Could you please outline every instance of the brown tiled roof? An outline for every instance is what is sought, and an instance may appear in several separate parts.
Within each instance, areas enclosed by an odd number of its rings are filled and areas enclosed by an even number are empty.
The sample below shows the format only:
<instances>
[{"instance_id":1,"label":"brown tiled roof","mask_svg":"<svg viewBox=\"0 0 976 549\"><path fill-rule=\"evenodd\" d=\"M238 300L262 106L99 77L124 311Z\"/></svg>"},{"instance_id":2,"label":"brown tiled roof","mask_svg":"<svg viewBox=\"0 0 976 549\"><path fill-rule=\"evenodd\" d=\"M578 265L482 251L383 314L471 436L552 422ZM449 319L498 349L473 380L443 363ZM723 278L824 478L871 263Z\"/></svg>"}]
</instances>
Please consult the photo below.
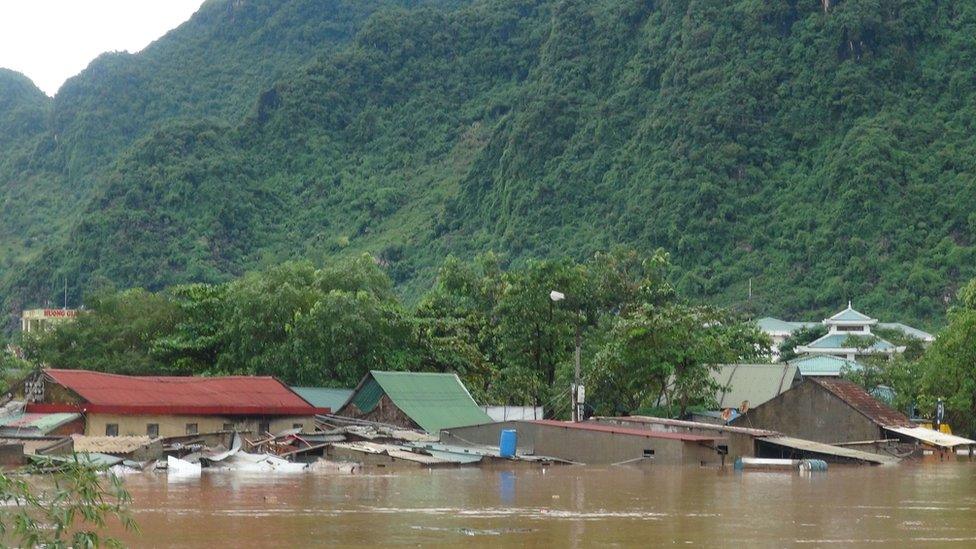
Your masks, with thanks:
<instances>
[{"instance_id":1,"label":"brown tiled roof","mask_svg":"<svg viewBox=\"0 0 976 549\"><path fill-rule=\"evenodd\" d=\"M858 411L882 427L895 426L911 426L909 419L903 414L884 405L868 393L860 386L850 380L839 378L809 377L808 380L821 386Z\"/></svg>"}]
</instances>

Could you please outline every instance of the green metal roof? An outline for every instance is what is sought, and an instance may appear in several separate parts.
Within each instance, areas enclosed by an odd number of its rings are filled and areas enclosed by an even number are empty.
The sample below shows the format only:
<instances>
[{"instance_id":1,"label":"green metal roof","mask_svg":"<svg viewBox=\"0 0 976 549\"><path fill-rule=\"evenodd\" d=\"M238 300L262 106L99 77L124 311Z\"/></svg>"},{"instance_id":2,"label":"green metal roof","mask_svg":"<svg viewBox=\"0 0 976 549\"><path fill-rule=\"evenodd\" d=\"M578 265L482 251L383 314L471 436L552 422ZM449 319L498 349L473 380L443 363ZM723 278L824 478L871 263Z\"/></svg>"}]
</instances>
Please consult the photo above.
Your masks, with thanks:
<instances>
[{"instance_id":1,"label":"green metal roof","mask_svg":"<svg viewBox=\"0 0 976 549\"><path fill-rule=\"evenodd\" d=\"M329 408L334 412L343 406L348 400L353 393L353 389L344 389L317 387L300 387L296 386L290 388L305 400L316 407L323 408Z\"/></svg>"},{"instance_id":2,"label":"green metal roof","mask_svg":"<svg viewBox=\"0 0 976 549\"><path fill-rule=\"evenodd\" d=\"M843 371L857 371L863 369L863 366L857 362L830 355L815 354L805 356L789 361L789 364L796 366L799 370L802 376L840 376Z\"/></svg>"},{"instance_id":3,"label":"green metal roof","mask_svg":"<svg viewBox=\"0 0 976 549\"><path fill-rule=\"evenodd\" d=\"M916 328L900 323L878 323L878 328L898 330L908 336L925 341L933 341L934 337L932 334Z\"/></svg>"},{"instance_id":4,"label":"green metal roof","mask_svg":"<svg viewBox=\"0 0 976 549\"><path fill-rule=\"evenodd\" d=\"M405 372L391 372L371 371L370 378L358 389L351 402L364 412L372 410L384 392L396 406L427 432L437 434L441 429L493 422L491 418L475 402L456 374ZM374 383L379 387L378 391L370 382Z\"/></svg>"},{"instance_id":5,"label":"green metal roof","mask_svg":"<svg viewBox=\"0 0 976 549\"><path fill-rule=\"evenodd\" d=\"M765 317L757 320L756 324L763 332L784 332L791 333L796 330L801 328L821 325L821 323L817 322L787 321L771 317Z\"/></svg>"},{"instance_id":6,"label":"green metal roof","mask_svg":"<svg viewBox=\"0 0 976 549\"><path fill-rule=\"evenodd\" d=\"M857 338L857 334L835 333L824 336L805 346L806 348L817 349L857 348L857 345L849 345L846 343L849 337ZM865 349L871 351L887 351L895 348L893 344L882 339L872 336L875 341Z\"/></svg>"},{"instance_id":7,"label":"green metal roof","mask_svg":"<svg viewBox=\"0 0 976 549\"><path fill-rule=\"evenodd\" d=\"M768 363L764 364L730 364L720 365L718 369L711 372L711 378L721 386L715 397L720 408L738 408L744 402L748 402L750 407L753 408L769 400L790 389L797 377L797 367L790 364L778 363Z\"/></svg>"},{"instance_id":8,"label":"green metal roof","mask_svg":"<svg viewBox=\"0 0 976 549\"><path fill-rule=\"evenodd\" d=\"M349 399L349 403L354 404L362 413L369 413L377 406L384 393L383 389L377 381L371 376L365 380L357 390L355 390L355 394Z\"/></svg>"},{"instance_id":9,"label":"green metal roof","mask_svg":"<svg viewBox=\"0 0 976 549\"><path fill-rule=\"evenodd\" d=\"M849 305L848 308L830 317L828 320L835 321L858 322L870 322L876 320L855 310Z\"/></svg>"}]
</instances>

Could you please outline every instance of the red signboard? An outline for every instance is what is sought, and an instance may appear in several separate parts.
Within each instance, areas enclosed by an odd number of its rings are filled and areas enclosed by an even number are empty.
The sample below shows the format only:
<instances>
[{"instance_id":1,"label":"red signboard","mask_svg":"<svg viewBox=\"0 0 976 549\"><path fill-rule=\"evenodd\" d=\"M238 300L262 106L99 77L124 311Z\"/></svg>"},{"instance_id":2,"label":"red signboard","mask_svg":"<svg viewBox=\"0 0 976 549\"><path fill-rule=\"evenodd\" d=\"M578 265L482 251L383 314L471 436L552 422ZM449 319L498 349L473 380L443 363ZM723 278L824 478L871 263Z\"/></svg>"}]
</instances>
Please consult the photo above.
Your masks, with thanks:
<instances>
[{"instance_id":1,"label":"red signboard","mask_svg":"<svg viewBox=\"0 0 976 549\"><path fill-rule=\"evenodd\" d=\"M70 309L44 309L43 313L45 318L73 318L77 316L77 311Z\"/></svg>"}]
</instances>

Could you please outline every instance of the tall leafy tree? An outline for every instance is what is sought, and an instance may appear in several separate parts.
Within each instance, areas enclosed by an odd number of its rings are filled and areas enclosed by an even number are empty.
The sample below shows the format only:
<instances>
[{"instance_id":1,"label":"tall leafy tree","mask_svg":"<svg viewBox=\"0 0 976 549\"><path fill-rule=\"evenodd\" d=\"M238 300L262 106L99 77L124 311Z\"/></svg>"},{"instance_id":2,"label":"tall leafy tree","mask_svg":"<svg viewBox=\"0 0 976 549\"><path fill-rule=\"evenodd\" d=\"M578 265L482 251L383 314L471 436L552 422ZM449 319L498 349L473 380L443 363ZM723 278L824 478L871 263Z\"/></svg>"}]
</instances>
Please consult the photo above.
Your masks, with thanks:
<instances>
[{"instance_id":1,"label":"tall leafy tree","mask_svg":"<svg viewBox=\"0 0 976 549\"><path fill-rule=\"evenodd\" d=\"M674 302L660 305L643 304L615 322L605 346L600 351L588 375L595 390L592 397L607 413L630 412L655 405L659 401L670 403L680 418L694 404L712 405L717 385L709 375L718 365L757 359L768 350L769 339L755 328L720 309Z\"/></svg>"}]
</instances>

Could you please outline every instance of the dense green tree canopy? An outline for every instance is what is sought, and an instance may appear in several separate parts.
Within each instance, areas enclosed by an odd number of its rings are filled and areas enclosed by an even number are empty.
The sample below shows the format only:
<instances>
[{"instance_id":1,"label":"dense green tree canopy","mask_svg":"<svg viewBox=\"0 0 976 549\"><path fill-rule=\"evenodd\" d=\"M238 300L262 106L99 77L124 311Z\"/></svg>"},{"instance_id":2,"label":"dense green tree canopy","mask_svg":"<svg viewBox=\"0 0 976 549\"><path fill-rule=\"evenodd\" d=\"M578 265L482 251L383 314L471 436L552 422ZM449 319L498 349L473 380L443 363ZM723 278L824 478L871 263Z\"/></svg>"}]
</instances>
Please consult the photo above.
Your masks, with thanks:
<instances>
[{"instance_id":1,"label":"dense green tree canopy","mask_svg":"<svg viewBox=\"0 0 976 549\"><path fill-rule=\"evenodd\" d=\"M642 255L623 249L595 255L584 263L564 260L535 261L509 269L497 255L488 253L467 264L451 257L445 262L433 288L413 307L405 307L393 291L392 280L372 256L364 255L318 268L309 262L291 262L248 273L224 284L175 286L155 293L144 290L106 291L90 298L91 307L76 320L47 333L28 335L22 343L32 364L135 374L220 375L229 374L272 375L292 384L352 387L371 369L458 372L479 402L542 405L556 417L568 414L576 333L580 333L583 382L590 387L590 398L600 409L626 403L634 410L664 390L683 407L709 402L708 368L720 362L748 359L764 351L766 342L753 327L722 309L690 305L679 299L664 275L669 266L666 254ZM549 296L553 289L565 293L565 299L555 303Z\"/></svg>"}]
</instances>

